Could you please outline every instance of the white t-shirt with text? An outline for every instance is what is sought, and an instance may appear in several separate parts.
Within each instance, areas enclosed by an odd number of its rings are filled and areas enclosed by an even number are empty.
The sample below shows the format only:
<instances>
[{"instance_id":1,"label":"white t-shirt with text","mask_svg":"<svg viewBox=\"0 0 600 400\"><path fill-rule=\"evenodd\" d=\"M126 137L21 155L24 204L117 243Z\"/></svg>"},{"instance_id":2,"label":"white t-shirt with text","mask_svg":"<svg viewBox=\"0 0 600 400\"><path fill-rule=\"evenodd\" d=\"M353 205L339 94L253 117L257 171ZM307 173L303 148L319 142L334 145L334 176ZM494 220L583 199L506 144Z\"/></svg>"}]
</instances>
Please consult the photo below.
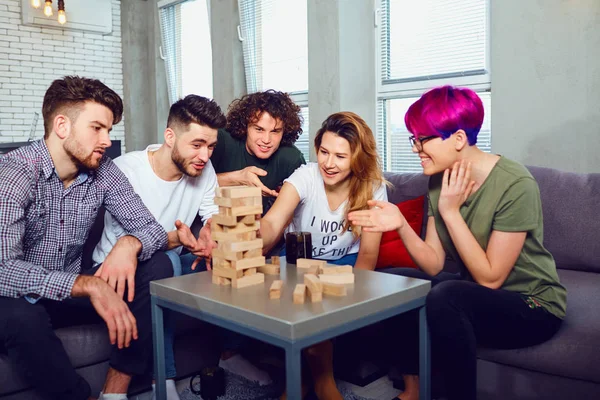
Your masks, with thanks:
<instances>
[{"instance_id":1,"label":"white t-shirt with text","mask_svg":"<svg viewBox=\"0 0 600 400\"><path fill-rule=\"evenodd\" d=\"M215 190L217 186L217 177L210 159L199 177L191 177L184 174L181 179L174 181L165 181L158 177L153 171L148 158L148 153L160 149L160 144L149 145L146 150L129 152L115 159L114 162L128 178L135 191L152 214L168 233L175 229L175 221L179 219L185 224L190 226L198 214L204 222L214 214L218 213L218 206L214 204ZM93 259L95 263L102 263L119 238L124 235L124 230L116 220L107 212L104 219L104 230L100 241L93 252ZM181 246L176 251L181 253Z\"/></svg>"},{"instance_id":2,"label":"white t-shirt with text","mask_svg":"<svg viewBox=\"0 0 600 400\"><path fill-rule=\"evenodd\" d=\"M336 210L331 210L326 196L324 182L320 173L318 164L313 162L300 167L284 182L288 182L294 186L300 198L300 202L295 210L293 219L285 232L311 232L313 257L326 260L337 260L349 254L359 253L360 238L355 240L350 230L342 233L346 218L345 211L348 200L344 201ZM374 188L373 199L387 201L386 186L382 184Z\"/></svg>"}]
</instances>

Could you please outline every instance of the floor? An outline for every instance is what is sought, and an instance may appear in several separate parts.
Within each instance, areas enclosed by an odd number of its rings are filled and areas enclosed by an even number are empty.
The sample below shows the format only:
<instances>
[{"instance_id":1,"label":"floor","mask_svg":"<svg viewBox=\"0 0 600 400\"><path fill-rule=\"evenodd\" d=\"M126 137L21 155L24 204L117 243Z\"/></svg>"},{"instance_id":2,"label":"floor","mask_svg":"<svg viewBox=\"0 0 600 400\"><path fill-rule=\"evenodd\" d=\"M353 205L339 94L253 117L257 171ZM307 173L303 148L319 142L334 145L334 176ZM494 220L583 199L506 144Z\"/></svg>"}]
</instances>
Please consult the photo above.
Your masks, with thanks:
<instances>
[{"instance_id":1,"label":"floor","mask_svg":"<svg viewBox=\"0 0 600 400\"><path fill-rule=\"evenodd\" d=\"M364 387L348 384L356 395L374 399L382 399L386 400L398 395L400 391L394 388L391 380L386 375ZM147 392L131 398L129 400L152 400L152 392ZM180 392L187 388L189 384L189 378L178 381L176 385L179 392Z\"/></svg>"}]
</instances>

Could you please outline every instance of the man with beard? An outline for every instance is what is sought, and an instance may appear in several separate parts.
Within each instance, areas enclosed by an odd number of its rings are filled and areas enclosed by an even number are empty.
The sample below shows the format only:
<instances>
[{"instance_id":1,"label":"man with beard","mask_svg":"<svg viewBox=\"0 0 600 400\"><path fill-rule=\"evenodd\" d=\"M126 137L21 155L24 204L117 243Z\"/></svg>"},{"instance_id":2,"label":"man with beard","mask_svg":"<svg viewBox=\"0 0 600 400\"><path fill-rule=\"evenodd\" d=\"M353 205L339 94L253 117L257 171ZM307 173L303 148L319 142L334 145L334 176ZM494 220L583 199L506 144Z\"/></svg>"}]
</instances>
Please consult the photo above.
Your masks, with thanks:
<instances>
[{"instance_id":1,"label":"man with beard","mask_svg":"<svg viewBox=\"0 0 600 400\"><path fill-rule=\"evenodd\" d=\"M169 231L169 248L174 249L166 253L171 258L175 276L191 273L196 256L209 257L212 249L216 244L211 240L209 218L218 212L218 207L214 203L215 189L217 185L217 176L209 159L217 143L217 130L225 126L225 117L215 101L196 95L189 95L171 105L162 145L150 145L145 150L128 153L116 159L115 163L127 177L138 195L165 230ZM94 263L101 263L125 230L117 220L108 213L105 216L105 225L102 237L93 254ZM172 400L179 400L174 381L176 373L173 351L173 329L169 312L166 316L165 346L167 387L167 399ZM204 225L197 240L192 236L188 226L192 224L197 214L201 217ZM190 253L180 257L182 245L190 250ZM179 236L186 238L186 234L190 241L179 242ZM204 269L206 264L202 263L200 269Z\"/></svg>"},{"instance_id":2,"label":"man with beard","mask_svg":"<svg viewBox=\"0 0 600 400\"><path fill-rule=\"evenodd\" d=\"M105 321L113 347L110 364L101 399L125 399L132 375L144 373L152 361L152 332L149 281L172 276L172 269L165 253L156 251L167 246L167 234L140 200L125 176L104 153L111 144L109 136L112 126L121 120L123 106L121 97L98 80L69 76L52 82L43 99L44 138L0 157L0 353L6 353L23 378L46 398L86 400L91 396L90 386L74 369L62 344L54 332L56 328ZM123 234L100 266L82 272L81 262L84 243L101 205L123 226Z\"/></svg>"}]
</instances>

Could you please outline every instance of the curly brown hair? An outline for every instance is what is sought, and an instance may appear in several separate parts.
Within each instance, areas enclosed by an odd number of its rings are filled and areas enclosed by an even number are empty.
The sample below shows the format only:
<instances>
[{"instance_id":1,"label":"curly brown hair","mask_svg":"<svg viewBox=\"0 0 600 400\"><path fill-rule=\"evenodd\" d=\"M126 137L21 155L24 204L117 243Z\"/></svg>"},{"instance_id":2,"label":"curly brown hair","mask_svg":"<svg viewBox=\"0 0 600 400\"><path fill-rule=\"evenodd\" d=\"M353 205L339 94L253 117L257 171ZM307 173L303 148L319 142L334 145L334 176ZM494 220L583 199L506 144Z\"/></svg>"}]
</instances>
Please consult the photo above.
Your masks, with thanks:
<instances>
[{"instance_id":1,"label":"curly brown hair","mask_svg":"<svg viewBox=\"0 0 600 400\"><path fill-rule=\"evenodd\" d=\"M287 93L272 90L268 90L264 92L259 92L243 96L242 98L234 100L229 106L227 116L227 124L226 128L231 135L236 138L242 140L246 139L249 124L257 122L265 111L275 119L280 119L283 123L283 133L281 145L290 145L296 142L296 141L302 133L302 124L303 120L300 107L296 105Z\"/></svg>"}]
</instances>

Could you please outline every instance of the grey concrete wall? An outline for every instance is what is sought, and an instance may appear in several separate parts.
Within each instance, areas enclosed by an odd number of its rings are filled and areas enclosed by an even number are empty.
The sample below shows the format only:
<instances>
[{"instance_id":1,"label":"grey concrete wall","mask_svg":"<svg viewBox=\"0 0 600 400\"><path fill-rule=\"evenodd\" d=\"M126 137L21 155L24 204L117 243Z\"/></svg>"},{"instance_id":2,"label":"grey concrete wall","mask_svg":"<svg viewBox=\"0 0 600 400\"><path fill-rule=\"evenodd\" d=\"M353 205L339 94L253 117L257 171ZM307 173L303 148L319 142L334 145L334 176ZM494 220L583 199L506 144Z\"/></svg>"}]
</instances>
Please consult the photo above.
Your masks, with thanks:
<instances>
[{"instance_id":1,"label":"grey concrete wall","mask_svg":"<svg viewBox=\"0 0 600 400\"><path fill-rule=\"evenodd\" d=\"M600 172L600 51L600 0L567 1L563 0L503 0L491 2L492 132L492 150L526 164L551 167L574 172Z\"/></svg>"},{"instance_id":2,"label":"grey concrete wall","mask_svg":"<svg viewBox=\"0 0 600 400\"><path fill-rule=\"evenodd\" d=\"M340 111L353 111L362 117L374 131L376 126L375 45L375 30L373 14L374 0L308 0L309 99L310 119L309 124L311 128L308 136L312 144L317 129L330 114ZM315 158L314 150L311 145L311 161Z\"/></svg>"},{"instance_id":3,"label":"grey concrete wall","mask_svg":"<svg viewBox=\"0 0 600 400\"><path fill-rule=\"evenodd\" d=\"M169 105L164 64L159 55L160 37L160 28L158 22L157 0L129 0L121 2L122 45L125 121L125 143L128 151L139 150L144 148L149 144L162 141L162 135L168 114Z\"/></svg>"},{"instance_id":4,"label":"grey concrete wall","mask_svg":"<svg viewBox=\"0 0 600 400\"><path fill-rule=\"evenodd\" d=\"M244 73L242 43L238 39L237 27L239 23L238 5L236 0L210 0L210 15L213 64L213 97L225 112L231 101L247 93Z\"/></svg>"}]
</instances>

